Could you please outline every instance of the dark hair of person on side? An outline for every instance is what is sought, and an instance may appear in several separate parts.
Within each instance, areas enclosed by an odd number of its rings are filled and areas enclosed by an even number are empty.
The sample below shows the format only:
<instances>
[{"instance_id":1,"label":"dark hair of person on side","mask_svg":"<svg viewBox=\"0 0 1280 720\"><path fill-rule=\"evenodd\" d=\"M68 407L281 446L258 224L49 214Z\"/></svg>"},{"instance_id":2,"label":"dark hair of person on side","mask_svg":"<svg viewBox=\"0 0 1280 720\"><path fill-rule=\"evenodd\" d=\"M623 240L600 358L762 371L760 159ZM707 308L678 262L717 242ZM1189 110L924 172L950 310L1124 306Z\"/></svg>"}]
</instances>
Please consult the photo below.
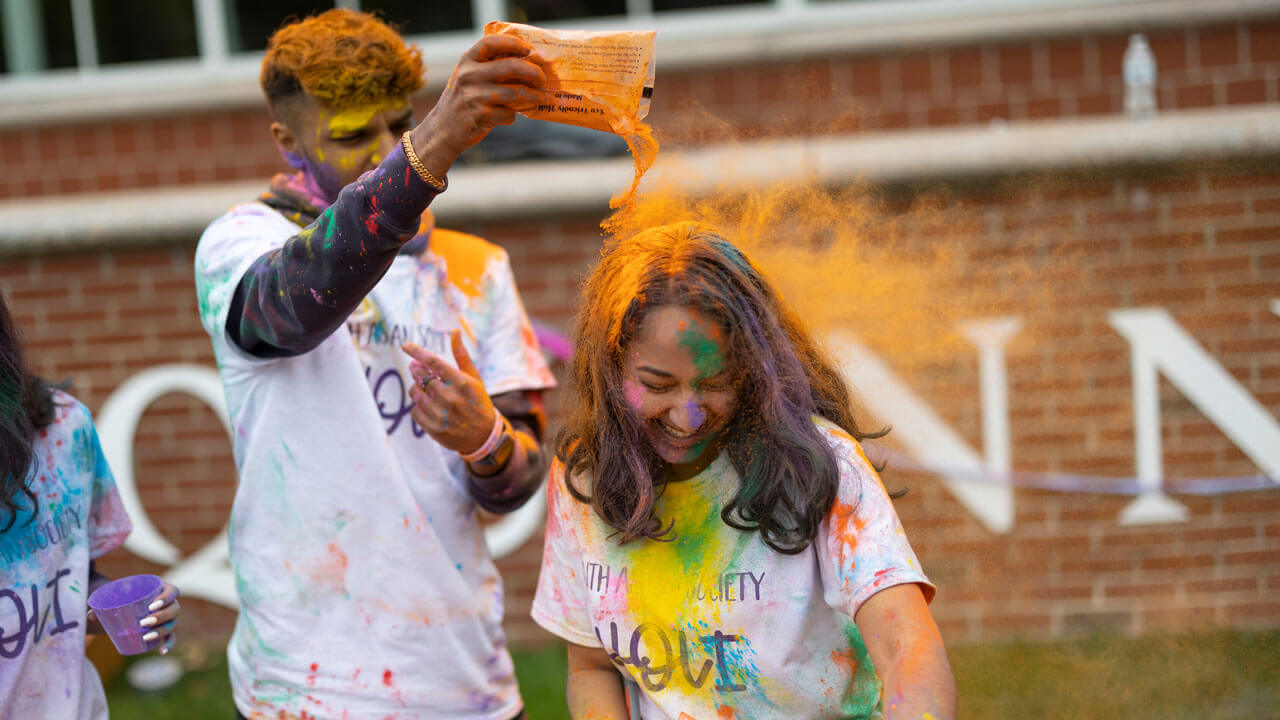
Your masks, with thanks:
<instances>
[{"instance_id":1,"label":"dark hair of person on side","mask_svg":"<svg viewBox=\"0 0 1280 720\"><path fill-rule=\"evenodd\" d=\"M26 483L33 458L33 440L36 432L50 424L55 415L52 387L42 379L30 373L26 366L19 336L4 296L0 293L0 533L13 527L24 505L23 496L28 500L34 518L38 500Z\"/></svg>"}]
</instances>

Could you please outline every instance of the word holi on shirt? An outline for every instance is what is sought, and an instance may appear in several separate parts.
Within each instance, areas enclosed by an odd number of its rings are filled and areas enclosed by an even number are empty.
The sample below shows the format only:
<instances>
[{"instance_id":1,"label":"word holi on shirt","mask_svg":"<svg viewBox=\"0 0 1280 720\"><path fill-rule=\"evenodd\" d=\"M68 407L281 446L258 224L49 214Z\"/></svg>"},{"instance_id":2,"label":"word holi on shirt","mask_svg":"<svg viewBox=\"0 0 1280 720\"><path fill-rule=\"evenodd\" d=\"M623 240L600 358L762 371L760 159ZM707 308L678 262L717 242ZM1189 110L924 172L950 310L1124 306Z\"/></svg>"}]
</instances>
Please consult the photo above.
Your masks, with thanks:
<instances>
[{"instance_id":1,"label":"word holi on shirt","mask_svg":"<svg viewBox=\"0 0 1280 720\"><path fill-rule=\"evenodd\" d=\"M369 382L378 411L384 421L386 434L390 436L403 426L408 428L415 438L422 438L426 433L411 416L414 404L408 393L411 377L407 383L397 367L385 369L374 379L372 367L365 367L365 376Z\"/></svg>"},{"instance_id":2,"label":"word holi on shirt","mask_svg":"<svg viewBox=\"0 0 1280 720\"><path fill-rule=\"evenodd\" d=\"M43 584L47 601L41 610L40 582L31 583L29 587L29 606L21 587L0 589L0 618L7 616L4 606L5 601L11 602L16 620L16 628L0 626L0 657L12 659L21 655L27 644L29 635L32 645L39 644L47 629L50 638L80 626L78 621L67 621L63 616L59 594L61 579L71 574L71 569L64 567L56 572L52 578ZM51 611L55 626L48 629Z\"/></svg>"},{"instance_id":3,"label":"word holi on shirt","mask_svg":"<svg viewBox=\"0 0 1280 720\"><path fill-rule=\"evenodd\" d=\"M689 594L689 598L696 601L725 602L730 603L750 600L759 601L761 597L761 585L765 577L765 571L757 577L752 571L721 573L707 580L697 579ZM608 594L621 592L628 577L627 567L615 568L610 565L596 562L582 561L582 577L588 590L603 596Z\"/></svg>"},{"instance_id":4,"label":"word holi on shirt","mask_svg":"<svg viewBox=\"0 0 1280 720\"><path fill-rule=\"evenodd\" d=\"M23 527L18 522L4 534L11 536L0 543L0 553L6 566L14 566L26 557L40 551L60 544L68 537L73 525L76 530L82 529L82 521L81 508L65 504L52 510L47 520Z\"/></svg>"},{"instance_id":5,"label":"word holi on shirt","mask_svg":"<svg viewBox=\"0 0 1280 720\"><path fill-rule=\"evenodd\" d=\"M641 623L632 632L625 656L621 651L618 624L611 621L608 628L609 640L607 644L599 626L594 628L597 638L614 663L624 667L629 665L638 669L640 682L651 692L659 692L668 687L678 668L689 686L696 690L708 683L712 669L716 670L714 688L724 693L745 691L748 687L735 681L728 658L739 656L742 651L729 647L743 640L739 636L716 630L710 635L693 635L694 645L702 645L703 651L714 657L697 658L691 648L690 638L683 629L671 631L653 623ZM641 641L647 637L645 651L641 651ZM691 665L691 659L697 667L696 673ZM656 651L661 647L660 661Z\"/></svg>"}]
</instances>

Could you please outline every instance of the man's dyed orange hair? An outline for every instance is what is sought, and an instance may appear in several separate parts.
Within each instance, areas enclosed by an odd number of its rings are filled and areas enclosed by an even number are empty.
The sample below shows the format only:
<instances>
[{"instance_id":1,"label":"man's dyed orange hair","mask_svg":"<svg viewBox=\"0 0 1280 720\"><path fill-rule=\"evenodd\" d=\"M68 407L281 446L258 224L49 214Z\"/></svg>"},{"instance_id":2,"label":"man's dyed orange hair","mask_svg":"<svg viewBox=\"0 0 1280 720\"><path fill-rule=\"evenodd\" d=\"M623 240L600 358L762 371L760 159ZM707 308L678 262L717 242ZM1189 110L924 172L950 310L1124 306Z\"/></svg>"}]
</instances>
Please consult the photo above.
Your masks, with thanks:
<instances>
[{"instance_id":1,"label":"man's dyed orange hair","mask_svg":"<svg viewBox=\"0 0 1280 720\"><path fill-rule=\"evenodd\" d=\"M379 19L369 14L345 9L334 9L281 27L270 38L260 74L261 87L272 105L300 93L306 93L329 110L374 104L413 93L423 86L423 63L420 50L407 44L397 32Z\"/></svg>"}]
</instances>

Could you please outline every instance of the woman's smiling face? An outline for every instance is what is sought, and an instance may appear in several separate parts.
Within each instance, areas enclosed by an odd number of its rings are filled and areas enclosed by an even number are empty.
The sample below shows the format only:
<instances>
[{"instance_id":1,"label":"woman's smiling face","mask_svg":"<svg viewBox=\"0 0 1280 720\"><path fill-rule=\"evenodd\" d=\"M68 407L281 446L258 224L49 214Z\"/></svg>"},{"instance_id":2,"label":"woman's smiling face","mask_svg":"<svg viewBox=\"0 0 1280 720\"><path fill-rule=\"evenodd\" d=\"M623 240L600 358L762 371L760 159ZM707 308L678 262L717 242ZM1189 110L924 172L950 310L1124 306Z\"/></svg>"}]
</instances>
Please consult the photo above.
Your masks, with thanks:
<instances>
[{"instance_id":1,"label":"woman's smiling face","mask_svg":"<svg viewBox=\"0 0 1280 720\"><path fill-rule=\"evenodd\" d=\"M737 391L733 369L724 356L725 332L696 310L679 306L663 306L649 311L626 350L623 388L628 405L641 423L654 451L681 475L679 466L696 465L698 470L714 458L717 441L733 417L737 404Z\"/></svg>"}]
</instances>

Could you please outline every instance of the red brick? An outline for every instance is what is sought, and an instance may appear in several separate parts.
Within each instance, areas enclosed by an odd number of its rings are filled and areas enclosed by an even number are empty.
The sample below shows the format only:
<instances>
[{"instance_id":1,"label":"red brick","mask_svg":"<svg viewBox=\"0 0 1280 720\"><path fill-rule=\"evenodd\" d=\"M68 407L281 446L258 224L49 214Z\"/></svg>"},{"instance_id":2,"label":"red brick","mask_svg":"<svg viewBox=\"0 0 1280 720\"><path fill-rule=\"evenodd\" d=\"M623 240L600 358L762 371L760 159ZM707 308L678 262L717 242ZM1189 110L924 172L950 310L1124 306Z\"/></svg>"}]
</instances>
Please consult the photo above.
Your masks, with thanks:
<instances>
[{"instance_id":1,"label":"red brick","mask_svg":"<svg viewBox=\"0 0 1280 720\"><path fill-rule=\"evenodd\" d=\"M1253 209L1255 213L1259 214L1280 213L1280 196L1269 198L1255 198L1253 202Z\"/></svg>"},{"instance_id":2,"label":"red brick","mask_svg":"<svg viewBox=\"0 0 1280 720\"><path fill-rule=\"evenodd\" d=\"M1037 119L1055 117L1062 115L1061 101L1055 97L1053 98L1043 98L1027 101L1027 116L1031 119Z\"/></svg>"},{"instance_id":3,"label":"red brick","mask_svg":"<svg viewBox=\"0 0 1280 720\"><path fill-rule=\"evenodd\" d=\"M996 103L986 104L980 105L977 109L977 118L978 122L986 123L994 119L1008 119L1012 118L1012 112L1010 106L1006 103L998 102Z\"/></svg>"},{"instance_id":4,"label":"red brick","mask_svg":"<svg viewBox=\"0 0 1280 720\"><path fill-rule=\"evenodd\" d=\"M1249 603L1228 604L1223 608L1224 613L1229 621L1247 620L1260 622L1267 626L1273 626L1280 618L1280 601L1267 599Z\"/></svg>"},{"instance_id":5,"label":"red brick","mask_svg":"<svg viewBox=\"0 0 1280 720\"><path fill-rule=\"evenodd\" d=\"M1248 28L1250 36L1251 61L1257 63L1280 62L1280 22L1273 21L1265 23L1258 23Z\"/></svg>"},{"instance_id":6,"label":"red brick","mask_svg":"<svg viewBox=\"0 0 1280 720\"><path fill-rule=\"evenodd\" d=\"M1213 106L1215 102L1215 92L1213 84L1191 84L1177 87L1174 92L1175 104L1177 108L1196 108Z\"/></svg>"},{"instance_id":7,"label":"red brick","mask_svg":"<svg viewBox=\"0 0 1280 720\"><path fill-rule=\"evenodd\" d=\"M1170 211L1170 218L1176 220L1182 220L1198 218L1225 216L1235 216L1244 214L1245 210L1244 202L1239 200L1197 204L1189 203L1184 204L1180 203L1174 204Z\"/></svg>"},{"instance_id":8,"label":"red brick","mask_svg":"<svg viewBox=\"0 0 1280 720\"><path fill-rule=\"evenodd\" d=\"M1148 42L1156 61L1158 72L1164 73L1188 68L1187 51L1187 33L1180 29L1176 29L1148 34Z\"/></svg>"},{"instance_id":9,"label":"red brick","mask_svg":"<svg viewBox=\"0 0 1280 720\"><path fill-rule=\"evenodd\" d=\"M1117 598L1151 597L1172 596L1176 587L1171 583L1146 583L1148 584L1122 585L1113 586L1107 583L1103 590L1104 597L1108 599Z\"/></svg>"},{"instance_id":10,"label":"red brick","mask_svg":"<svg viewBox=\"0 0 1280 720\"><path fill-rule=\"evenodd\" d=\"M983 80L981 48L961 48L950 50L948 54L948 64L950 79L950 85L954 88L975 87L981 85Z\"/></svg>"},{"instance_id":11,"label":"red brick","mask_svg":"<svg viewBox=\"0 0 1280 720\"><path fill-rule=\"evenodd\" d=\"M1247 79L1226 84L1226 93L1228 105L1263 103L1267 101L1267 82L1262 79Z\"/></svg>"},{"instance_id":12,"label":"red brick","mask_svg":"<svg viewBox=\"0 0 1280 720\"><path fill-rule=\"evenodd\" d=\"M899 57L900 79L901 87L903 94L916 93L928 93L932 87L931 72L931 57L926 54L912 54Z\"/></svg>"},{"instance_id":13,"label":"red brick","mask_svg":"<svg viewBox=\"0 0 1280 720\"><path fill-rule=\"evenodd\" d=\"M1201 232L1183 232L1175 233L1137 237L1132 240L1132 246L1134 250L1158 250L1174 248L1193 248L1205 246L1205 235Z\"/></svg>"},{"instance_id":14,"label":"red brick","mask_svg":"<svg viewBox=\"0 0 1280 720\"><path fill-rule=\"evenodd\" d=\"M1085 74L1084 63L1084 52L1083 43L1078 39L1054 41L1048 47L1049 77L1056 82L1067 80L1083 80Z\"/></svg>"},{"instance_id":15,"label":"red brick","mask_svg":"<svg viewBox=\"0 0 1280 720\"><path fill-rule=\"evenodd\" d=\"M1180 570L1209 568L1213 566L1214 560L1212 555L1186 555L1144 558L1140 564L1141 568L1147 570Z\"/></svg>"},{"instance_id":16,"label":"red brick","mask_svg":"<svg viewBox=\"0 0 1280 720\"><path fill-rule=\"evenodd\" d=\"M1119 112L1120 104L1118 97L1114 95L1102 93L1103 94L1088 94L1077 96L1075 102L1077 114L1083 116L1099 115Z\"/></svg>"},{"instance_id":17,"label":"red brick","mask_svg":"<svg viewBox=\"0 0 1280 720\"><path fill-rule=\"evenodd\" d=\"M1240 56L1237 37L1237 30L1235 25L1210 29L1204 29L1197 31L1200 66L1205 67L1212 67L1239 64Z\"/></svg>"},{"instance_id":18,"label":"red brick","mask_svg":"<svg viewBox=\"0 0 1280 720\"><path fill-rule=\"evenodd\" d=\"M1268 226L1266 227L1255 227L1230 230L1218 230L1215 236L1216 241L1221 244L1244 243L1255 243L1280 239L1280 226Z\"/></svg>"},{"instance_id":19,"label":"red brick","mask_svg":"<svg viewBox=\"0 0 1280 720\"><path fill-rule=\"evenodd\" d=\"M1249 270L1251 262L1249 258L1244 256L1229 257L1191 258L1178 261L1177 268L1179 273L1188 274L1213 273L1235 271L1240 272ZM1215 326L1223 326L1215 320Z\"/></svg>"},{"instance_id":20,"label":"red brick","mask_svg":"<svg viewBox=\"0 0 1280 720\"><path fill-rule=\"evenodd\" d=\"M1010 45L1001 47L998 52L998 58L1000 70L1000 79L1006 90L1013 85L1030 85L1033 78L1032 61L1032 52L1029 46L1021 45Z\"/></svg>"},{"instance_id":21,"label":"red brick","mask_svg":"<svg viewBox=\"0 0 1280 720\"><path fill-rule=\"evenodd\" d=\"M1275 549L1244 552L1224 553L1223 559L1227 566L1249 565L1256 565L1269 568L1280 567L1280 547Z\"/></svg>"},{"instance_id":22,"label":"red brick","mask_svg":"<svg viewBox=\"0 0 1280 720\"><path fill-rule=\"evenodd\" d=\"M1216 297L1241 297L1265 300L1269 297L1280 296L1280 279L1273 279L1275 281L1250 283L1223 283L1214 290Z\"/></svg>"},{"instance_id":23,"label":"red brick","mask_svg":"<svg viewBox=\"0 0 1280 720\"><path fill-rule=\"evenodd\" d=\"M931 108L927 115L927 124L930 126L951 126L960 123L958 110L953 106L945 106L947 107Z\"/></svg>"},{"instance_id":24,"label":"red brick","mask_svg":"<svg viewBox=\"0 0 1280 720\"><path fill-rule=\"evenodd\" d=\"M856 58L850 61L848 66L853 94L861 97L879 96L883 93L882 78L882 64L878 56Z\"/></svg>"}]
</instances>

